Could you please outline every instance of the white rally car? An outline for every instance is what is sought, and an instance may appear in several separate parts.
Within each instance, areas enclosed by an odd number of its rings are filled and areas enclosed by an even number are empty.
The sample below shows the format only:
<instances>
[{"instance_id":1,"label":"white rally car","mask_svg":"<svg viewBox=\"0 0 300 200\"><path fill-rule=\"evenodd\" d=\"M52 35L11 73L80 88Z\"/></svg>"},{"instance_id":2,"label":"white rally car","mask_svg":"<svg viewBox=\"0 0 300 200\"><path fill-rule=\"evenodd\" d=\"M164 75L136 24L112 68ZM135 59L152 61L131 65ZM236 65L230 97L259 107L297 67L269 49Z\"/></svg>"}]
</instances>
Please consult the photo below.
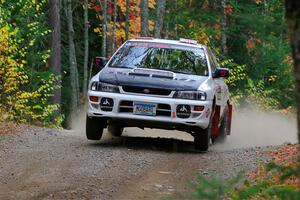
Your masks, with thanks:
<instances>
[{"instance_id":1,"label":"white rally car","mask_svg":"<svg viewBox=\"0 0 300 200\"><path fill-rule=\"evenodd\" d=\"M86 122L86 137L91 140L101 140L103 129L107 127L113 136L121 136L124 127L154 128L185 131L194 137L195 148L204 152L209 148L210 141L214 141L219 136L223 137L230 134L232 107L229 101L228 88L223 79L229 76L228 69L220 68L215 56L209 48L192 40L182 39L178 41L148 38L139 38L126 41L111 58L108 62L104 62L99 56L96 61L98 65L102 64L101 70L90 81L88 93L88 108Z\"/></svg>"}]
</instances>

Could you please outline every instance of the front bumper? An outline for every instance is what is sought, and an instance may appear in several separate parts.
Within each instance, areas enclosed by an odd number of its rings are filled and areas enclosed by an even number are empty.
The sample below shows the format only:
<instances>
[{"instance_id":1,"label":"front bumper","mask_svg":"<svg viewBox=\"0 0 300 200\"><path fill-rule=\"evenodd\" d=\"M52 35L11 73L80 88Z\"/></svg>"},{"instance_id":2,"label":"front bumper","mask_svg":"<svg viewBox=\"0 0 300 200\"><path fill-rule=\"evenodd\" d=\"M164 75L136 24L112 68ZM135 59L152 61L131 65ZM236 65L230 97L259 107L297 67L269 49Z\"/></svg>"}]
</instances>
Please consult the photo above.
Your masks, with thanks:
<instances>
[{"instance_id":1,"label":"front bumper","mask_svg":"<svg viewBox=\"0 0 300 200\"><path fill-rule=\"evenodd\" d=\"M89 99L87 115L90 117L103 117L111 119L120 120L143 121L149 121L152 123L159 123L178 124L190 126L195 126L203 128L203 129L208 127L210 117L211 113L212 101L202 101L179 99L162 97L154 96L148 96L136 94L129 94L113 93L94 91L88 91L88 97L93 96L99 97L99 102L93 102ZM156 116L151 116L135 115L130 109L124 112L123 102L137 102L150 103L165 106L161 109L158 105ZM187 105L191 106L191 115L187 118L179 118L176 114L176 109L178 105ZM101 98L112 98L114 103L112 111L104 111L100 108L100 104ZM195 111L193 106L204 106L204 109L201 111ZM139 127L143 127L143 125L139 124ZM126 105L127 109L131 106Z\"/></svg>"}]
</instances>

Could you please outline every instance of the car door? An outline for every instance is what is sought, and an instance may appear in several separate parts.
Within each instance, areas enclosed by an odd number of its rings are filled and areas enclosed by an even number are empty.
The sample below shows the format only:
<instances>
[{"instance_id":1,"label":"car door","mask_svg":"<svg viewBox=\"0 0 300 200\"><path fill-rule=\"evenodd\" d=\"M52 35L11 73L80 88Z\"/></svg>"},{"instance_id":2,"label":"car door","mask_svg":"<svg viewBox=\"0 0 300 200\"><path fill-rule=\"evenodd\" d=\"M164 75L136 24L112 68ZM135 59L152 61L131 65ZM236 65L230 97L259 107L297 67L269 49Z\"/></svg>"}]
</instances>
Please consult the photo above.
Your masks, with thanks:
<instances>
[{"instance_id":1,"label":"car door","mask_svg":"<svg viewBox=\"0 0 300 200\"><path fill-rule=\"evenodd\" d=\"M213 76L213 81L215 86L216 104L217 105L219 105L221 109L221 113L223 113L225 107L226 107L228 99L228 87L225 82L224 78L214 78ZM211 67L212 73L214 73L219 67L220 69L220 65L219 65L215 56L210 50L209 52L209 56Z\"/></svg>"}]
</instances>

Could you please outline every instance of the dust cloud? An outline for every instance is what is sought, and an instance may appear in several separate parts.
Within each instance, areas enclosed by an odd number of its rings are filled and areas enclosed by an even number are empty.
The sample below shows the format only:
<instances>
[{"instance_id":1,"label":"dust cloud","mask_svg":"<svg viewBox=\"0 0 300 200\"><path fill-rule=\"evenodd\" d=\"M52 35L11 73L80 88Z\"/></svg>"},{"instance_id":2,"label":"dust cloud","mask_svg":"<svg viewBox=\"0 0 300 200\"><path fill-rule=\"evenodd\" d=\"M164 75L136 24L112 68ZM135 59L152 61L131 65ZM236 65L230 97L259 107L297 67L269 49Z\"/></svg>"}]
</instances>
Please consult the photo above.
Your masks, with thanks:
<instances>
[{"instance_id":1,"label":"dust cloud","mask_svg":"<svg viewBox=\"0 0 300 200\"><path fill-rule=\"evenodd\" d=\"M70 126L72 131L76 134L83 135L85 136L85 130L86 114L86 109L82 109L82 107L78 112L73 118L71 121Z\"/></svg>"},{"instance_id":2,"label":"dust cloud","mask_svg":"<svg viewBox=\"0 0 300 200\"><path fill-rule=\"evenodd\" d=\"M69 133L75 136L86 137L85 127L86 125L86 118L87 112L85 108L80 108L80 109L76 115L74 115L73 119L70 124L71 130L70 129ZM109 133L108 135L107 129L105 129L102 136L101 141L105 140L106 141L112 139L112 137Z\"/></svg>"},{"instance_id":3,"label":"dust cloud","mask_svg":"<svg viewBox=\"0 0 300 200\"><path fill-rule=\"evenodd\" d=\"M232 128L231 135L229 135L224 143L215 145L213 149L223 150L227 150L239 148L260 147L274 145L278 145L286 143L297 143L297 133L296 118L292 116L289 116L278 113L272 112L266 112L260 111L254 108L245 108L237 111L233 113Z\"/></svg>"},{"instance_id":4,"label":"dust cloud","mask_svg":"<svg viewBox=\"0 0 300 200\"><path fill-rule=\"evenodd\" d=\"M212 150L228 150L244 148L259 147L278 145L286 143L297 143L297 129L295 116L291 116L273 112L266 112L253 108L242 108L234 111L233 115L231 135L227 136L227 140L221 143L218 142L211 147ZM123 135L131 137L173 138L192 142L193 138L191 135L184 132L153 129L147 129L143 130L138 128L125 128ZM72 134L85 137L85 128L86 112L83 108L82 111L76 115L71 124ZM103 140L111 138L107 132L107 130L104 130Z\"/></svg>"}]
</instances>

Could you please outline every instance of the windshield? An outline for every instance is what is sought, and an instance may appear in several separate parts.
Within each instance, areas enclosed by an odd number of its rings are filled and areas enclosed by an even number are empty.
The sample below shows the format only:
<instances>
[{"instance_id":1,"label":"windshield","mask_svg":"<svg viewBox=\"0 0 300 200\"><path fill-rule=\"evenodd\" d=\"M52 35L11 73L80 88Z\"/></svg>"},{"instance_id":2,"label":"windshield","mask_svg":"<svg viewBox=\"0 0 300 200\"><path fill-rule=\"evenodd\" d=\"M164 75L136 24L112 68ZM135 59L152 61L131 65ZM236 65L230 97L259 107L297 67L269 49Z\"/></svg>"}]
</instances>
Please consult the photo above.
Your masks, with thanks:
<instances>
[{"instance_id":1,"label":"windshield","mask_svg":"<svg viewBox=\"0 0 300 200\"><path fill-rule=\"evenodd\" d=\"M206 59L205 55L204 50L200 48L188 47L180 45L166 44L157 43L137 42L127 42L117 53L112 59L109 65L110 67L133 68L144 68L153 69L166 70L178 73L193 74L195 75L208 76L208 71Z\"/></svg>"}]
</instances>

